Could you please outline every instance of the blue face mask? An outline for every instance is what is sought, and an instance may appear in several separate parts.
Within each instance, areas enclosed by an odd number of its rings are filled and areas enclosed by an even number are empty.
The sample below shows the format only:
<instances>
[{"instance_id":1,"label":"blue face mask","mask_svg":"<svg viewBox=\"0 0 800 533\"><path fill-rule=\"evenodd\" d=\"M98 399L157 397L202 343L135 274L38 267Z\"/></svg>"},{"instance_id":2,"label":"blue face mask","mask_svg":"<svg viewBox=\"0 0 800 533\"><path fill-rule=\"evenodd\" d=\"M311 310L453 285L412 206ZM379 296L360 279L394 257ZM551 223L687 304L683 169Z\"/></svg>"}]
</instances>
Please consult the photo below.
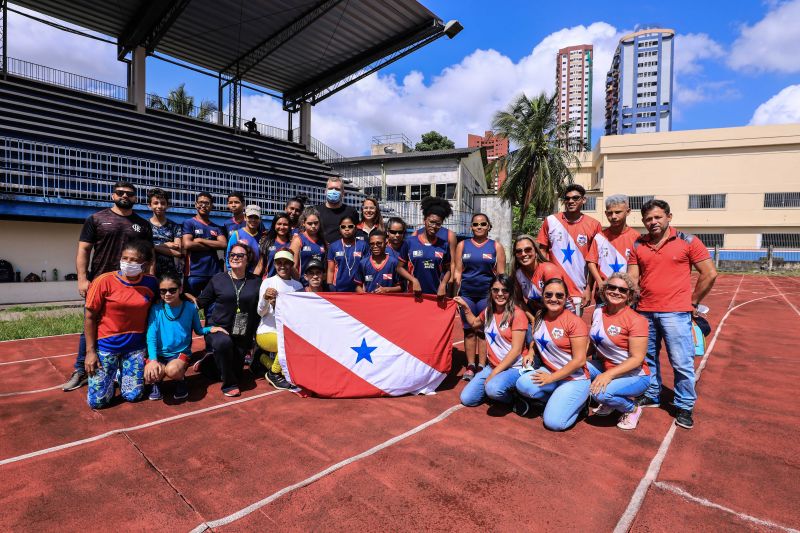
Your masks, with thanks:
<instances>
[{"instance_id":1,"label":"blue face mask","mask_svg":"<svg viewBox=\"0 0 800 533\"><path fill-rule=\"evenodd\" d=\"M326 192L326 200L332 203L337 203L341 200L342 194L340 190L334 189L328 189Z\"/></svg>"}]
</instances>

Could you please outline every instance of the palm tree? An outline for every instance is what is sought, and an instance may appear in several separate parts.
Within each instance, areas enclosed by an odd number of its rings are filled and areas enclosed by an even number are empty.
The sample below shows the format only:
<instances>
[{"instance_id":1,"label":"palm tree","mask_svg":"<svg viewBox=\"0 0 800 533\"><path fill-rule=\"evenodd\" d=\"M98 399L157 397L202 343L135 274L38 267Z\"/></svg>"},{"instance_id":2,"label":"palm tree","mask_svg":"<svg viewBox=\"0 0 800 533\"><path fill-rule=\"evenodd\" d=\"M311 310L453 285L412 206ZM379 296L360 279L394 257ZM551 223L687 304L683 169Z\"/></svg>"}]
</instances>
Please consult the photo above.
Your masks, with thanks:
<instances>
[{"instance_id":1,"label":"palm tree","mask_svg":"<svg viewBox=\"0 0 800 533\"><path fill-rule=\"evenodd\" d=\"M574 152L568 151L567 141L570 123L558 124L556 96L550 97L543 93L531 100L524 93L515 99L506 110L497 112L494 117L492 127L495 135L507 137L515 149L506 156L500 157L490 164L487 173L493 173L503 168L507 169L507 178L499 190L499 195L513 206L519 206L520 214L516 229L520 230L529 209L533 208L535 213L551 214L564 190L573 180L572 168L579 168L580 163Z\"/></svg>"},{"instance_id":2,"label":"palm tree","mask_svg":"<svg viewBox=\"0 0 800 533\"><path fill-rule=\"evenodd\" d=\"M213 120L217 107L213 102L207 100L203 100L198 108L194 106L194 97L188 94L185 89L185 83L181 83L177 88L170 90L165 102L165 100L158 96L153 95L150 102L150 108L159 109L186 116L190 116L202 120Z\"/></svg>"}]
</instances>

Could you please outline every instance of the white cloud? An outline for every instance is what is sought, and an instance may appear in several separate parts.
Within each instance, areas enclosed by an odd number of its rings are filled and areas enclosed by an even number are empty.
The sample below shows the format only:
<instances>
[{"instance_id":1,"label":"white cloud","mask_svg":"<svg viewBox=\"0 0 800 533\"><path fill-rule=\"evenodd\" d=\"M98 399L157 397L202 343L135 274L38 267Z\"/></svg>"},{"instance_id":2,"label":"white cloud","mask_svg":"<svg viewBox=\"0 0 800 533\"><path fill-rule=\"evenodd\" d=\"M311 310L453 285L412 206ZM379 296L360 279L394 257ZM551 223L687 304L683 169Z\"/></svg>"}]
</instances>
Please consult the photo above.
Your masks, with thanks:
<instances>
[{"instance_id":1,"label":"white cloud","mask_svg":"<svg viewBox=\"0 0 800 533\"><path fill-rule=\"evenodd\" d=\"M749 125L781 124L784 123L800 123L800 84L787 86L777 94L759 106L754 113Z\"/></svg>"},{"instance_id":2,"label":"white cloud","mask_svg":"<svg viewBox=\"0 0 800 533\"><path fill-rule=\"evenodd\" d=\"M764 18L751 26L743 25L739 38L734 42L728 61L729 66L734 69L757 72L771 71L783 73L800 73L800 30L800 0L792 0L787 2L773 3Z\"/></svg>"},{"instance_id":3,"label":"white cloud","mask_svg":"<svg viewBox=\"0 0 800 533\"><path fill-rule=\"evenodd\" d=\"M722 46L707 35L703 33L697 34L677 34L675 40L675 62L674 69L676 74L695 74L700 73L703 69L701 61L723 57L724 53Z\"/></svg>"},{"instance_id":4,"label":"white cloud","mask_svg":"<svg viewBox=\"0 0 800 533\"><path fill-rule=\"evenodd\" d=\"M597 127L604 119L605 77L620 35L614 27L602 21L589 25L563 29L547 36L526 56L515 62L505 55L493 49L478 49L427 81L421 72L413 71L401 79L391 75L372 75L317 105L312 112L312 134L347 156L367 153L372 135L404 132L414 140L433 128L448 136L459 146L465 146L467 133L482 133L490 127L494 113L508 105L514 96L524 91L530 98L544 91L551 95L555 89L555 59L558 48L578 44L594 44L593 122ZM243 98L243 116L258 116L259 121L281 125L287 122L278 102L266 96L254 95ZM448 46L445 41L432 46Z\"/></svg>"}]
</instances>

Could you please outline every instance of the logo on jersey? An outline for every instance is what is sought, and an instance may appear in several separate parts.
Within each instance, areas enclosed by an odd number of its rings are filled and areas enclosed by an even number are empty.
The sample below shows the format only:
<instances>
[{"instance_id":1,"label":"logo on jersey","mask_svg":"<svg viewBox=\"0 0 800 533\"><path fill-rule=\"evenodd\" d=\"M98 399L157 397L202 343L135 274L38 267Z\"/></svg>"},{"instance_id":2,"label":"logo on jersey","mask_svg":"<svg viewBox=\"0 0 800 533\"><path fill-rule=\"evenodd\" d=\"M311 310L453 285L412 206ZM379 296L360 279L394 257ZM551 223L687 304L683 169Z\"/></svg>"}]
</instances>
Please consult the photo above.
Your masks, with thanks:
<instances>
[{"instance_id":1,"label":"logo on jersey","mask_svg":"<svg viewBox=\"0 0 800 533\"><path fill-rule=\"evenodd\" d=\"M551 333L552 338L555 339L559 339L563 337L564 335L564 330L559 328L554 328Z\"/></svg>"},{"instance_id":2,"label":"logo on jersey","mask_svg":"<svg viewBox=\"0 0 800 533\"><path fill-rule=\"evenodd\" d=\"M471 258L471 254L469 253L464 253L462 256L463 259L469 259Z\"/></svg>"},{"instance_id":3,"label":"logo on jersey","mask_svg":"<svg viewBox=\"0 0 800 533\"><path fill-rule=\"evenodd\" d=\"M134 223L131 227L135 232L140 232L142 231L142 227L138 224Z\"/></svg>"},{"instance_id":4,"label":"logo on jersey","mask_svg":"<svg viewBox=\"0 0 800 533\"><path fill-rule=\"evenodd\" d=\"M493 258L492 254L490 253L483 253L482 255L482 259L487 260L492 260Z\"/></svg>"},{"instance_id":5,"label":"logo on jersey","mask_svg":"<svg viewBox=\"0 0 800 533\"><path fill-rule=\"evenodd\" d=\"M210 233L211 237L216 237L218 236L218 232L215 230L210 230Z\"/></svg>"},{"instance_id":6,"label":"logo on jersey","mask_svg":"<svg viewBox=\"0 0 800 533\"><path fill-rule=\"evenodd\" d=\"M354 251L353 256L358 258L362 257L362 252L358 251Z\"/></svg>"},{"instance_id":7,"label":"logo on jersey","mask_svg":"<svg viewBox=\"0 0 800 533\"><path fill-rule=\"evenodd\" d=\"M412 253L412 257L422 257L423 255L423 251L421 250L414 250Z\"/></svg>"},{"instance_id":8,"label":"logo on jersey","mask_svg":"<svg viewBox=\"0 0 800 533\"><path fill-rule=\"evenodd\" d=\"M579 234L576 240L578 245L581 246L585 246L588 242L588 238L587 236L583 234Z\"/></svg>"},{"instance_id":9,"label":"logo on jersey","mask_svg":"<svg viewBox=\"0 0 800 533\"><path fill-rule=\"evenodd\" d=\"M610 336L614 336L618 335L621 331L621 327L614 325L612 325L607 328L608 335Z\"/></svg>"},{"instance_id":10,"label":"logo on jersey","mask_svg":"<svg viewBox=\"0 0 800 533\"><path fill-rule=\"evenodd\" d=\"M383 275L382 273L383 280L387 280L391 281L393 278L392 274L384 273Z\"/></svg>"},{"instance_id":11,"label":"logo on jersey","mask_svg":"<svg viewBox=\"0 0 800 533\"><path fill-rule=\"evenodd\" d=\"M444 254L442 251L434 251L434 254L435 258L442 259Z\"/></svg>"},{"instance_id":12,"label":"logo on jersey","mask_svg":"<svg viewBox=\"0 0 800 533\"><path fill-rule=\"evenodd\" d=\"M373 278L373 276L371 275L366 275L365 277L365 281L369 283L370 282L372 282Z\"/></svg>"},{"instance_id":13,"label":"logo on jersey","mask_svg":"<svg viewBox=\"0 0 800 533\"><path fill-rule=\"evenodd\" d=\"M304 247L303 245L302 251L311 251L311 250L310 246L306 245Z\"/></svg>"},{"instance_id":14,"label":"logo on jersey","mask_svg":"<svg viewBox=\"0 0 800 533\"><path fill-rule=\"evenodd\" d=\"M338 257L344 256L344 252L342 251L337 251L336 253L335 251L335 256Z\"/></svg>"},{"instance_id":15,"label":"logo on jersey","mask_svg":"<svg viewBox=\"0 0 800 533\"><path fill-rule=\"evenodd\" d=\"M195 229L194 232L195 235L201 235L203 234L203 230L201 229Z\"/></svg>"},{"instance_id":16,"label":"logo on jersey","mask_svg":"<svg viewBox=\"0 0 800 533\"><path fill-rule=\"evenodd\" d=\"M625 253L625 254L626 259L629 259L631 254L631 252L630 248L626 248Z\"/></svg>"}]
</instances>

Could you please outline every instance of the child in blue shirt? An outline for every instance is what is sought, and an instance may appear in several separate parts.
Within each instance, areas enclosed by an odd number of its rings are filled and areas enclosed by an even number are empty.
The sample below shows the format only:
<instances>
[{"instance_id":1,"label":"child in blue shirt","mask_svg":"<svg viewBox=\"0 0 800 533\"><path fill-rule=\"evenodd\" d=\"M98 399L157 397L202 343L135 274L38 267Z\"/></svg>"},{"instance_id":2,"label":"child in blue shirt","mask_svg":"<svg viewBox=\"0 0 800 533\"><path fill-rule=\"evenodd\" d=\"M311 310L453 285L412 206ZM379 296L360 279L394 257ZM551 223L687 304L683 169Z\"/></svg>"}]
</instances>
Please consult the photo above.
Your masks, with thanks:
<instances>
[{"instance_id":1,"label":"child in blue shirt","mask_svg":"<svg viewBox=\"0 0 800 533\"><path fill-rule=\"evenodd\" d=\"M221 327L202 327L198 310L195 304L181 298L182 281L176 272L164 272L159 278L159 291L161 299L152 306L149 313L146 339L148 356L144 372L145 382L153 384L149 400L162 399L159 384L165 376L176 381L175 400L182 400L189 396L184 377L191 355L192 333L203 335L214 332L228 333Z\"/></svg>"}]
</instances>

